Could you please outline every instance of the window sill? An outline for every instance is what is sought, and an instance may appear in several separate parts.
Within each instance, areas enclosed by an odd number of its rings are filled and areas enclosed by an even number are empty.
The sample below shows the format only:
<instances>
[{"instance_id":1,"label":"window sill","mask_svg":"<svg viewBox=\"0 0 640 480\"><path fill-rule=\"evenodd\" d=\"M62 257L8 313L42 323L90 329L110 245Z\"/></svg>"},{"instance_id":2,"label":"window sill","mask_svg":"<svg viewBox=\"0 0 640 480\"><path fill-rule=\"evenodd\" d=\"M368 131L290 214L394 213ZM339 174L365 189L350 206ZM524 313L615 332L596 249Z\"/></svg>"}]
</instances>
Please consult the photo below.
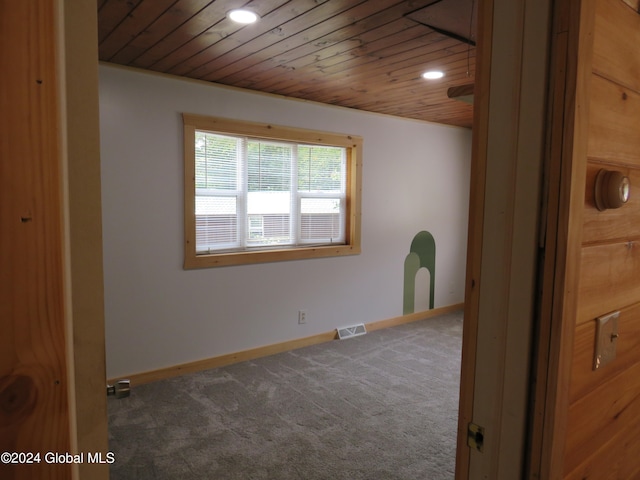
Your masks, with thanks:
<instances>
[{"instance_id":1,"label":"window sill","mask_svg":"<svg viewBox=\"0 0 640 480\"><path fill-rule=\"evenodd\" d=\"M193 255L185 256L184 269L191 269L215 267L284 261L343 256L360 254L361 250L359 245L339 245L335 246L324 246L304 247L282 250L265 250L249 252L239 252L215 254Z\"/></svg>"}]
</instances>

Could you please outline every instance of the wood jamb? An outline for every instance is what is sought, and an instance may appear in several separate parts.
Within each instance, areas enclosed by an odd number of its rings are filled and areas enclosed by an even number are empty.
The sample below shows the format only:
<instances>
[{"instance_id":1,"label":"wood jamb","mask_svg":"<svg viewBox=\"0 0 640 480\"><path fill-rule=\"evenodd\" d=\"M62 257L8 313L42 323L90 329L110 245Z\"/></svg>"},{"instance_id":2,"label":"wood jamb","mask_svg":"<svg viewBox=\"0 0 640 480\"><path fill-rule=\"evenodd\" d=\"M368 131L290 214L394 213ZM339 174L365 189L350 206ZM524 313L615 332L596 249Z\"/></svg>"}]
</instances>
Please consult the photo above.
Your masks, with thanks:
<instances>
[{"instance_id":1,"label":"wood jamb","mask_svg":"<svg viewBox=\"0 0 640 480\"><path fill-rule=\"evenodd\" d=\"M534 376L538 379L535 390L530 445L531 454L528 475L532 478L562 479L563 475L564 450L569 400L569 385L572 359L577 293L576 287L579 278L581 239L587 152L587 135L589 123L589 96L595 4L594 0L563 0L556 3L552 49L555 67L551 70L550 119L547 131L548 146L547 157L547 199L545 224L546 234L542 240L545 252L540 288L537 357Z\"/></svg>"}]
</instances>

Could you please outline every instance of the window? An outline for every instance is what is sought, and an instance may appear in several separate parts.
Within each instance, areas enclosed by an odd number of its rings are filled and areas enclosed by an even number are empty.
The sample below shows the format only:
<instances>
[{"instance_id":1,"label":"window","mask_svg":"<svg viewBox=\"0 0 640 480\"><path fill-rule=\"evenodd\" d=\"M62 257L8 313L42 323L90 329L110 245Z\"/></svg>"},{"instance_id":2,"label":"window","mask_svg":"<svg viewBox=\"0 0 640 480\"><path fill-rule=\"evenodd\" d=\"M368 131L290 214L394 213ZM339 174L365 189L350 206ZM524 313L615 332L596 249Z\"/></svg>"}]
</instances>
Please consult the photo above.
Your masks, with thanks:
<instances>
[{"instance_id":1,"label":"window","mask_svg":"<svg viewBox=\"0 0 640 480\"><path fill-rule=\"evenodd\" d=\"M363 141L358 137L246 122L184 114L185 170L185 268L192 268L355 254L360 252L359 232L360 224L360 158Z\"/></svg>"}]
</instances>

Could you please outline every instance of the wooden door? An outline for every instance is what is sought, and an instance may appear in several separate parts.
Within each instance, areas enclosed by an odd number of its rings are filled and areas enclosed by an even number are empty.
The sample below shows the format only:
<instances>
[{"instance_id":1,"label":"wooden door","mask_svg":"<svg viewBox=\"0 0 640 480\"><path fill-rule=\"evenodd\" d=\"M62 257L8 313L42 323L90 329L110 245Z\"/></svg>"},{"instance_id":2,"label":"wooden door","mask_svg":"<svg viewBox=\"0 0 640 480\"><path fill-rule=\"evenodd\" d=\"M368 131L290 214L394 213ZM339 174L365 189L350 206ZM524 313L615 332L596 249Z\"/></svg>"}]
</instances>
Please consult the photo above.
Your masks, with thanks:
<instances>
[{"instance_id":1,"label":"wooden door","mask_svg":"<svg viewBox=\"0 0 640 480\"><path fill-rule=\"evenodd\" d=\"M640 125L640 86L637 73L640 68L640 16L636 0L585 0L567 2L562 16L566 24L560 30L565 38L554 50L563 52L568 73L564 82L557 82L558 102L560 139L556 159L561 168L558 173L557 274L545 284L545 294L552 318L547 337L549 350L548 363L537 366L540 375L548 374L546 391L538 391L537 403L545 419L541 427L542 447L539 473L541 478L560 479L638 478L640 470L635 453L640 445L637 435L640 409L640 384L637 380L640 369L640 331L637 324L640 319L640 231L638 227L640 204L633 195L640 185L638 129ZM620 171L631 179L631 200L619 209L598 211L594 199L595 176L602 169ZM620 311L615 359L601 368L593 369L597 317Z\"/></svg>"}]
</instances>

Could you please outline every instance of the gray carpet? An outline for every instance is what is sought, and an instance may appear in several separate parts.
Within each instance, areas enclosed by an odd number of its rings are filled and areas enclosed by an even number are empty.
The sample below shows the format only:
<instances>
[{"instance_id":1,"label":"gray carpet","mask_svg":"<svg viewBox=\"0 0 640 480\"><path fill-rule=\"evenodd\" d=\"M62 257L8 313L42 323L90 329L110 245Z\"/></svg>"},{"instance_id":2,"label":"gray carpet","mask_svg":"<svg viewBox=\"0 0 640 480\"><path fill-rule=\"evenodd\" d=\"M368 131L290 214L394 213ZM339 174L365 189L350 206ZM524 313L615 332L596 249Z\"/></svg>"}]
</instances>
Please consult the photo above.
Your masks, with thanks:
<instances>
[{"instance_id":1,"label":"gray carpet","mask_svg":"<svg viewBox=\"0 0 640 480\"><path fill-rule=\"evenodd\" d=\"M110 450L115 453L116 461L111 467L111 479L320 480L449 480L454 478L454 468L462 326L462 311L430 319L373 332L360 337L313 346L256 360L135 387L128 399L109 399Z\"/></svg>"}]
</instances>

